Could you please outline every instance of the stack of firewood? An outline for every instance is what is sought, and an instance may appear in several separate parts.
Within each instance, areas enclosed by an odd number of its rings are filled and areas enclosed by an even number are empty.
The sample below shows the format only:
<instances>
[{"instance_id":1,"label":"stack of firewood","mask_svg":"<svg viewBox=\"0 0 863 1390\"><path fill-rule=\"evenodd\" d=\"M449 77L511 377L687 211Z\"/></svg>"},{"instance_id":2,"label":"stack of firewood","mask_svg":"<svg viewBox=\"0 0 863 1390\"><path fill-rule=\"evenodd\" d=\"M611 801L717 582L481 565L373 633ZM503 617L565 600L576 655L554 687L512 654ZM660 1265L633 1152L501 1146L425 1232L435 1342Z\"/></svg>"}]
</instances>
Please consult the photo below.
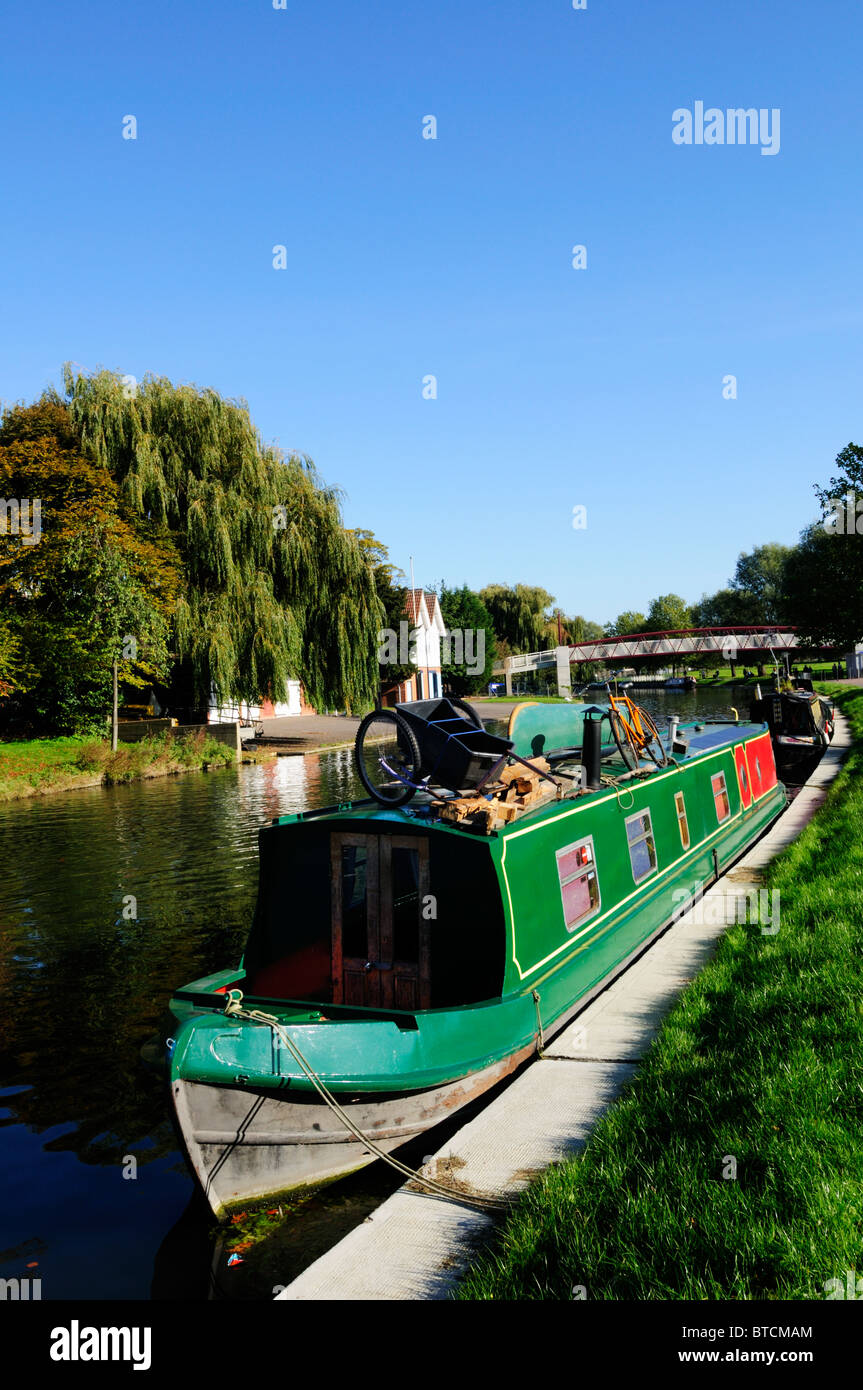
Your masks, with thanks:
<instances>
[{"instance_id":1,"label":"stack of firewood","mask_svg":"<svg viewBox=\"0 0 863 1390\"><path fill-rule=\"evenodd\" d=\"M497 807L504 823L514 819L532 805L540 801L547 800L554 794L555 784L545 779L541 774L549 772L550 766L544 758L535 758L529 770L524 764L516 763L504 770L500 779L506 788Z\"/></svg>"},{"instance_id":2,"label":"stack of firewood","mask_svg":"<svg viewBox=\"0 0 863 1390\"><path fill-rule=\"evenodd\" d=\"M448 800L441 811L441 819L448 823L462 824L487 834L517 818L533 805L556 797L556 785L541 776L549 771L549 765L544 758L535 758L529 768L521 763L515 763L503 771L497 784L488 790L492 800L480 795L469 795Z\"/></svg>"}]
</instances>

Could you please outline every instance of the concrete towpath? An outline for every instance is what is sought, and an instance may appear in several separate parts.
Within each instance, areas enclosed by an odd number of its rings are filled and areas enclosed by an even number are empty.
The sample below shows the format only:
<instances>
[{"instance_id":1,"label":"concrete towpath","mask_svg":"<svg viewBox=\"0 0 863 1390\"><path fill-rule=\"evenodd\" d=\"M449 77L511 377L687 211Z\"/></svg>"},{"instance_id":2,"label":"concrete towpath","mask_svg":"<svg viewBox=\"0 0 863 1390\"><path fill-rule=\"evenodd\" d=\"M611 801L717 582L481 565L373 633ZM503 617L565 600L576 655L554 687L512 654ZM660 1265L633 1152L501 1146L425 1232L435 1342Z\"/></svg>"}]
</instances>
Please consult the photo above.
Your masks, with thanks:
<instances>
[{"instance_id":1,"label":"concrete towpath","mask_svg":"<svg viewBox=\"0 0 863 1390\"><path fill-rule=\"evenodd\" d=\"M544 1059L532 1063L493 1101L425 1162L422 1173L446 1183L454 1180L461 1190L486 1195L515 1195L548 1165L579 1153L595 1124L632 1076L673 1003L709 960L729 918L728 899L758 890L765 865L794 840L824 800L851 742L846 721L837 715L835 738L816 770L778 821L702 898L699 906L679 919L547 1046ZM440 1300L448 1298L494 1229L494 1219L484 1212L403 1187L353 1231L277 1295L286 1301L351 1300Z\"/></svg>"}]
</instances>

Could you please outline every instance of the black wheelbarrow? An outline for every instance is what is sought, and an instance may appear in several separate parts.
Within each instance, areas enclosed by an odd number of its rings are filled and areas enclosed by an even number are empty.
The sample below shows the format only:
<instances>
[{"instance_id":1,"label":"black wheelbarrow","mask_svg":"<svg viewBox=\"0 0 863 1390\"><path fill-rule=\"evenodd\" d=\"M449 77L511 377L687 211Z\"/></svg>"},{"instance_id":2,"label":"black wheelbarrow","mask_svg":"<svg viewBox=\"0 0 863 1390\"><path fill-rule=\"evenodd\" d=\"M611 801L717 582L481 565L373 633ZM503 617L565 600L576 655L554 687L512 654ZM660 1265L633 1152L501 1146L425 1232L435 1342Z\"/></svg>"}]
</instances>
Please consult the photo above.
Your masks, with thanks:
<instances>
[{"instance_id":1,"label":"black wheelbarrow","mask_svg":"<svg viewBox=\"0 0 863 1390\"><path fill-rule=\"evenodd\" d=\"M362 721L354 744L358 774L369 794L384 805L395 806L406 804L417 791L439 786L452 792L481 790L488 782L494 782L512 755L513 742L488 733L471 705L452 696L439 699L398 704L392 709L375 710Z\"/></svg>"}]
</instances>

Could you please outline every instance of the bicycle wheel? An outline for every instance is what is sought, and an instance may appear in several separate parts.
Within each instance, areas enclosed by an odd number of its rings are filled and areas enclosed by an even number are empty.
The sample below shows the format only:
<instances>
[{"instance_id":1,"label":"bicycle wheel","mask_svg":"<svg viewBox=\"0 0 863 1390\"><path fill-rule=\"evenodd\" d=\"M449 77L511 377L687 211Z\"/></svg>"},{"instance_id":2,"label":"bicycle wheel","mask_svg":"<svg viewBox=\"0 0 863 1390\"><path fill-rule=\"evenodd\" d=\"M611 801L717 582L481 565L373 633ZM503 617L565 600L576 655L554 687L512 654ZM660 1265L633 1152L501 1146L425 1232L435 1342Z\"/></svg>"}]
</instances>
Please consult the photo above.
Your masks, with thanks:
<instances>
[{"instance_id":1,"label":"bicycle wheel","mask_svg":"<svg viewBox=\"0 0 863 1390\"><path fill-rule=\"evenodd\" d=\"M444 697L472 723L478 730L484 730L484 725L476 710L469 703L454 695L449 694Z\"/></svg>"},{"instance_id":2,"label":"bicycle wheel","mask_svg":"<svg viewBox=\"0 0 863 1390\"><path fill-rule=\"evenodd\" d=\"M405 784L405 780L416 784L420 776L420 753L416 739L408 723L394 710L374 710L364 718L358 730L355 741L355 758L359 777L369 794L383 805L394 807L406 804L413 796L416 788Z\"/></svg>"},{"instance_id":3,"label":"bicycle wheel","mask_svg":"<svg viewBox=\"0 0 863 1390\"><path fill-rule=\"evenodd\" d=\"M617 710L609 709L608 716L615 742L626 767L630 770L634 770L638 763L638 757L629 739L626 726Z\"/></svg>"},{"instance_id":4,"label":"bicycle wheel","mask_svg":"<svg viewBox=\"0 0 863 1390\"><path fill-rule=\"evenodd\" d=\"M669 761L669 756L663 744L658 730L652 719L642 707L636 707L643 730L650 737L643 745L643 749L659 768L665 767Z\"/></svg>"}]
</instances>

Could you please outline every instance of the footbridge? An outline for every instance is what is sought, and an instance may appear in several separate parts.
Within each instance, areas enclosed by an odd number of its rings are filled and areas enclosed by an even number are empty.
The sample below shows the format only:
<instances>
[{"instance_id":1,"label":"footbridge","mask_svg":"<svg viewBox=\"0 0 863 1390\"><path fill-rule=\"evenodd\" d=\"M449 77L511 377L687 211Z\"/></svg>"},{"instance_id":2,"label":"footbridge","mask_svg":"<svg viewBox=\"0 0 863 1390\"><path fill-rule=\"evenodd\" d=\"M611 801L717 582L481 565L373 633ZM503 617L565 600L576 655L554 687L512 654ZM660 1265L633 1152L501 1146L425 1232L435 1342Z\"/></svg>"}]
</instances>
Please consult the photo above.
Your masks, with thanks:
<instances>
[{"instance_id":1,"label":"footbridge","mask_svg":"<svg viewBox=\"0 0 863 1390\"><path fill-rule=\"evenodd\" d=\"M695 655L717 654L723 663L732 665L749 660L772 662L776 657L797 647L796 628L789 626L763 626L751 625L670 630L603 638L575 645L559 646L542 651L510 656L495 668L495 673L505 676L507 694L512 694L513 681L522 673L556 667L558 691L562 696L570 693L572 684L571 665L620 663L637 666L647 660L664 659L665 664L674 667Z\"/></svg>"}]
</instances>

